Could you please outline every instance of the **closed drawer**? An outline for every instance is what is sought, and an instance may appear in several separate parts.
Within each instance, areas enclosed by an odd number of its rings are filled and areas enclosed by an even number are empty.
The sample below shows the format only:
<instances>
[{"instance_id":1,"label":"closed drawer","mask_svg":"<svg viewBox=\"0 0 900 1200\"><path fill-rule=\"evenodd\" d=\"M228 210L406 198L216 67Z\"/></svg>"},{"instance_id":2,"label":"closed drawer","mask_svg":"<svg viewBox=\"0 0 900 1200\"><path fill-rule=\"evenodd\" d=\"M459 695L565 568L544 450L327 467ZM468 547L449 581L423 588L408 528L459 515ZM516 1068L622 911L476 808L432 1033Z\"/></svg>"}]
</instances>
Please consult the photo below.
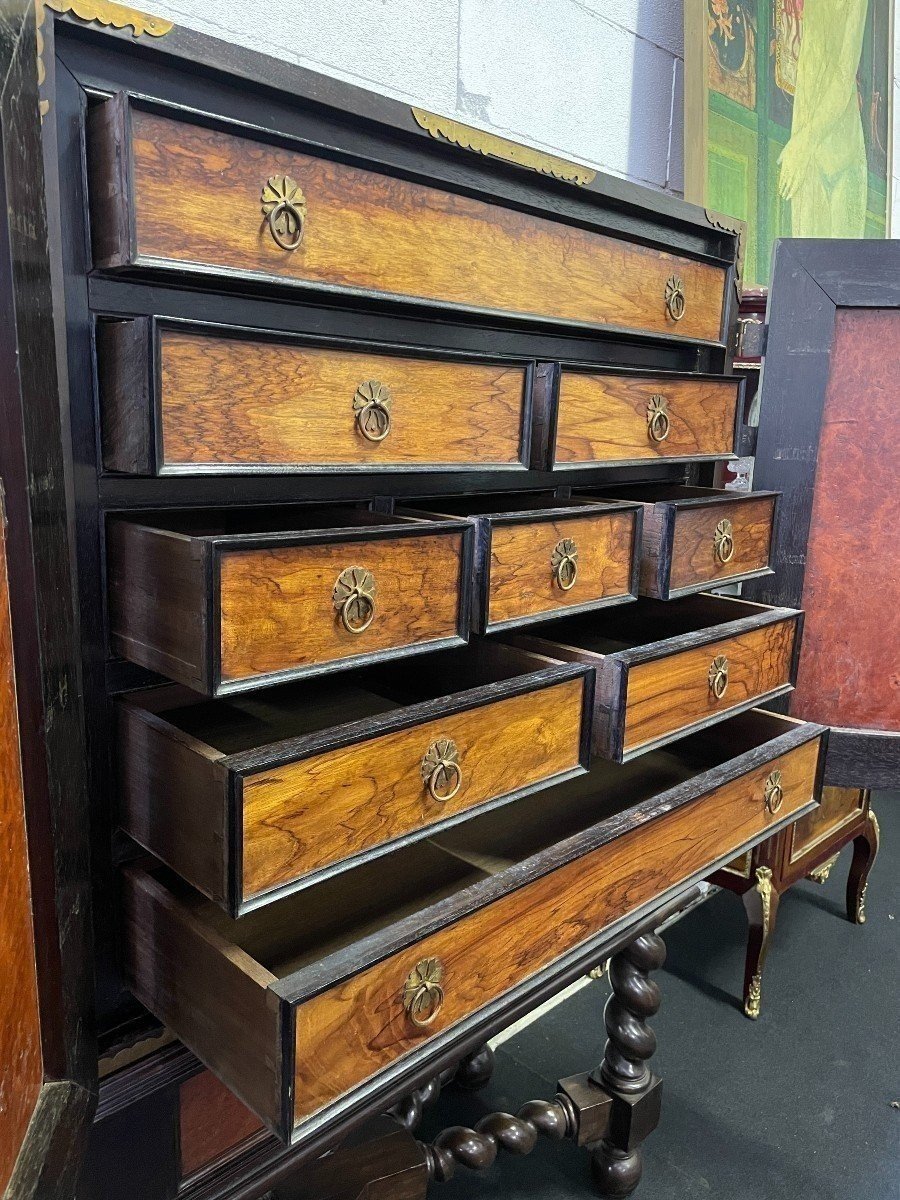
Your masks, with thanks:
<instances>
[{"instance_id":1,"label":"closed drawer","mask_svg":"<svg viewBox=\"0 0 900 1200\"><path fill-rule=\"evenodd\" d=\"M232 132L175 118L170 108L144 105L121 94L90 112L89 159L94 265L109 268L135 265L262 278L344 293L386 296L510 315L646 331L714 342L722 340L726 267L684 257L498 205L301 151L302 143L280 146Z\"/></svg>"},{"instance_id":2,"label":"closed drawer","mask_svg":"<svg viewBox=\"0 0 900 1200\"><path fill-rule=\"evenodd\" d=\"M111 520L108 531L109 618L113 651L205 694L214 695L415 651L465 642L468 635L468 580L471 574L472 526L465 522L425 522L347 508L273 512L249 510L166 516L143 523L121 519Z\"/></svg>"},{"instance_id":3,"label":"closed drawer","mask_svg":"<svg viewBox=\"0 0 900 1200\"><path fill-rule=\"evenodd\" d=\"M458 497L428 502L441 510L431 516L466 516L476 524L474 625L479 633L494 632L538 621L558 613L587 611L636 599L638 581L641 505L568 501L520 493L516 495ZM417 508L409 511L428 517L428 512Z\"/></svg>"},{"instance_id":4,"label":"closed drawer","mask_svg":"<svg viewBox=\"0 0 900 1200\"><path fill-rule=\"evenodd\" d=\"M593 750L620 763L750 707L792 691L795 680L802 614L796 610L764 606L729 597L700 595L669 603L645 599L616 613L560 619L530 633L513 635L517 645L555 658L590 665L596 674Z\"/></svg>"},{"instance_id":5,"label":"closed drawer","mask_svg":"<svg viewBox=\"0 0 900 1200\"><path fill-rule=\"evenodd\" d=\"M550 363L538 363L535 376L535 436L532 463L538 469L598 464L635 464L670 458L688 462L728 458L734 453L736 429L744 383L735 377L665 373L651 374L603 370Z\"/></svg>"},{"instance_id":6,"label":"closed drawer","mask_svg":"<svg viewBox=\"0 0 900 1200\"><path fill-rule=\"evenodd\" d=\"M480 643L472 647L435 653L425 672L417 662L372 668L329 680L306 681L231 699L204 702L178 686L133 694L119 705L119 764L122 825L132 837L234 915L455 822L475 810L508 802L586 770L594 680L587 668L562 664L494 643Z\"/></svg>"},{"instance_id":7,"label":"closed drawer","mask_svg":"<svg viewBox=\"0 0 900 1200\"><path fill-rule=\"evenodd\" d=\"M597 763L587 775L518 803L515 823L491 812L435 839L407 848L235 921L165 871L131 868L125 879L128 975L135 994L283 1138L297 1143L353 1107L363 1087L384 1086L446 1047L457 1024L488 1008L493 1021L542 978L574 977L591 942L615 921L642 911L811 808L817 791L821 729L755 710L732 720L721 739L709 731L626 767Z\"/></svg>"},{"instance_id":8,"label":"closed drawer","mask_svg":"<svg viewBox=\"0 0 900 1200\"><path fill-rule=\"evenodd\" d=\"M642 560L640 574L640 594L668 600L720 584L758 578L772 573L769 563L778 492L737 493L728 490L670 485L638 485L609 489L609 496L644 503Z\"/></svg>"},{"instance_id":9,"label":"closed drawer","mask_svg":"<svg viewBox=\"0 0 900 1200\"><path fill-rule=\"evenodd\" d=\"M316 344L308 338L153 318L100 321L97 332L104 464L108 470L145 474L196 474L338 467L363 470L450 469L459 468L524 469L528 461L531 367L525 363L385 349Z\"/></svg>"}]
</instances>

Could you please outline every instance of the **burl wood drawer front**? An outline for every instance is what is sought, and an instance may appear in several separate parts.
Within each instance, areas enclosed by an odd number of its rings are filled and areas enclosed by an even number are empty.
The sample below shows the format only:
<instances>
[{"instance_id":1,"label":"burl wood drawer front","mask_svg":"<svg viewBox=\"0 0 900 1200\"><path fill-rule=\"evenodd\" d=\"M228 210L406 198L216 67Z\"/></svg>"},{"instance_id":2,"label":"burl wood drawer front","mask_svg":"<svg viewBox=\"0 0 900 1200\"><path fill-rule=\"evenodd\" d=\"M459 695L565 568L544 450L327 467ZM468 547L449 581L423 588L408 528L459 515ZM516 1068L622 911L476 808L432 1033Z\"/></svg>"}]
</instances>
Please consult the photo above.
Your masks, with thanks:
<instances>
[{"instance_id":1,"label":"burl wood drawer front","mask_svg":"<svg viewBox=\"0 0 900 1200\"><path fill-rule=\"evenodd\" d=\"M174 686L138 693L119 704L120 818L129 835L235 916L272 899L451 824L477 809L508 802L584 771L588 764L593 681L587 668L562 664L491 642L434 655L428 666L429 689L411 678L420 666L362 673L209 704Z\"/></svg>"},{"instance_id":2,"label":"burl wood drawer front","mask_svg":"<svg viewBox=\"0 0 900 1200\"><path fill-rule=\"evenodd\" d=\"M431 502L445 515L470 517L476 524L474 629L486 634L527 624L561 613L586 611L631 601L637 597L641 510L638 504L596 504L510 494L497 496L463 497ZM414 509L404 510L428 516L428 510Z\"/></svg>"},{"instance_id":3,"label":"burl wood drawer front","mask_svg":"<svg viewBox=\"0 0 900 1200\"><path fill-rule=\"evenodd\" d=\"M509 997L544 971L563 974L566 956L584 946L615 921L644 909L811 809L819 786L818 766L823 729L756 711L737 717L718 741L708 733L687 740L652 763L596 766L589 774L520 803L514 824L495 812L235 921L160 870L131 869L124 878L130 984L138 997L286 1140L301 1142L309 1119L327 1108L331 1119L353 1104L355 1091L374 1077L401 1069L406 1055L440 1045L459 1023Z\"/></svg>"},{"instance_id":4,"label":"burl wood drawer front","mask_svg":"<svg viewBox=\"0 0 900 1200\"><path fill-rule=\"evenodd\" d=\"M538 364L535 387L536 426L544 435L535 439L533 465L547 469L594 464L630 464L669 458L692 461L727 458L732 455L743 381L730 377L696 375L616 373L556 364Z\"/></svg>"},{"instance_id":5,"label":"burl wood drawer front","mask_svg":"<svg viewBox=\"0 0 900 1200\"><path fill-rule=\"evenodd\" d=\"M673 599L723 583L746 580L771 574L769 562L778 493L769 492L739 493L726 490L675 485L638 485L610 490L609 496L644 502L642 562L640 573L640 594L661 599Z\"/></svg>"},{"instance_id":6,"label":"burl wood drawer front","mask_svg":"<svg viewBox=\"0 0 900 1200\"><path fill-rule=\"evenodd\" d=\"M465 196L179 120L118 96L92 112L89 153L94 261L102 267L184 265L347 292L382 295L514 315L646 331L716 342L721 340L726 269Z\"/></svg>"},{"instance_id":7,"label":"burl wood drawer front","mask_svg":"<svg viewBox=\"0 0 900 1200\"><path fill-rule=\"evenodd\" d=\"M196 474L293 469L448 469L459 468L524 469L528 459L531 366L524 364L376 349L316 345L308 339L149 318L99 322L97 336L105 466L110 470L148 474Z\"/></svg>"},{"instance_id":8,"label":"burl wood drawer front","mask_svg":"<svg viewBox=\"0 0 900 1200\"><path fill-rule=\"evenodd\" d=\"M555 658L591 666L597 677L592 747L595 753L622 762L792 690L802 614L795 610L763 606L733 598L701 595L667 603L645 599L621 612L555 621L530 634L511 635L518 647Z\"/></svg>"},{"instance_id":9,"label":"burl wood drawer front","mask_svg":"<svg viewBox=\"0 0 900 1200\"><path fill-rule=\"evenodd\" d=\"M468 591L472 528L464 523L418 523L367 513L327 516L334 528L290 529L290 517L272 517L273 529L228 532L261 519L251 509L205 527L201 518L176 518L153 527L119 519L110 522L108 534L109 609L113 651L209 695L320 672L328 667L358 665L386 655L464 642L468 632Z\"/></svg>"}]
</instances>

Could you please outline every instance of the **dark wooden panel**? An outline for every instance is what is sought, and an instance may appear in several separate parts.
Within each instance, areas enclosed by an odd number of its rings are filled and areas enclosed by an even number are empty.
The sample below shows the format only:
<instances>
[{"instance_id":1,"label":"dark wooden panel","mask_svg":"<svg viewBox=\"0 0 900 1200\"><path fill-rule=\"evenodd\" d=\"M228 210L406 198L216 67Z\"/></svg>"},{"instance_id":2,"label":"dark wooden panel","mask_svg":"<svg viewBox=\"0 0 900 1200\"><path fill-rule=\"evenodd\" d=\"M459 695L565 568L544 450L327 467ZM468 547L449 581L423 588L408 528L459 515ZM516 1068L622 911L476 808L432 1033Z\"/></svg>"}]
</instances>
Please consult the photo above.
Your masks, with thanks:
<instances>
[{"instance_id":1,"label":"dark wooden panel","mask_svg":"<svg viewBox=\"0 0 900 1200\"><path fill-rule=\"evenodd\" d=\"M179 1089L179 1138L181 1171L184 1176L191 1175L240 1145L263 1128L257 1117L210 1071L204 1071L183 1082Z\"/></svg>"}]
</instances>

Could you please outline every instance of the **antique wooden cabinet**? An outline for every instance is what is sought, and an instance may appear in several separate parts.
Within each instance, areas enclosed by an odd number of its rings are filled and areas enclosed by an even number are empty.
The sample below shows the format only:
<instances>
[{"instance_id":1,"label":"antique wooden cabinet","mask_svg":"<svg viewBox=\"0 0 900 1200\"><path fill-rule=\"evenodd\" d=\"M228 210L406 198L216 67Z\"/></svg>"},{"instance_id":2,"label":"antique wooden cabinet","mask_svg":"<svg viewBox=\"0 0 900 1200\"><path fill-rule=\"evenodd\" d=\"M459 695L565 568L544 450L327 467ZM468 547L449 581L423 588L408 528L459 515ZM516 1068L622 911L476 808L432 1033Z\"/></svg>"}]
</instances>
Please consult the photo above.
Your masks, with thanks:
<instances>
[{"instance_id":1,"label":"antique wooden cabinet","mask_svg":"<svg viewBox=\"0 0 900 1200\"><path fill-rule=\"evenodd\" d=\"M772 575L777 491L740 496L713 485L741 439L742 393L729 356L736 317L736 233L701 211L439 117L205 38L117 4L55 0L4 28L5 292L15 319L0 341L10 410L0 453L9 517L10 570L27 576L11 607L23 768L44 770L43 787L24 779L33 895L61 903L11 955L63 996L35 1024L66 1048L51 1068L81 1099L63 1128L90 1127L79 1200L261 1197L303 1170L309 1196L418 1195L458 1165L487 1166L500 1147L526 1152L540 1133L589 1145L599 1194L630 1195L641 1176L640 1143L659 1118L660 1084L647 1065L662 945L654 930L706 876L817 810L826 728L759 708L793 689L803 620L798 605L767 606L707 590ZM606 1056L595 1072L561 1081L559 1095L424 1147L408 1131L441 1080L485 1078L484 1039L614 953ZM374 1151L359 1129L390 1109L393 1123ZM55 1173L60 1195L77 1190L69 1167Z\"/></svg>"}]
</instances>

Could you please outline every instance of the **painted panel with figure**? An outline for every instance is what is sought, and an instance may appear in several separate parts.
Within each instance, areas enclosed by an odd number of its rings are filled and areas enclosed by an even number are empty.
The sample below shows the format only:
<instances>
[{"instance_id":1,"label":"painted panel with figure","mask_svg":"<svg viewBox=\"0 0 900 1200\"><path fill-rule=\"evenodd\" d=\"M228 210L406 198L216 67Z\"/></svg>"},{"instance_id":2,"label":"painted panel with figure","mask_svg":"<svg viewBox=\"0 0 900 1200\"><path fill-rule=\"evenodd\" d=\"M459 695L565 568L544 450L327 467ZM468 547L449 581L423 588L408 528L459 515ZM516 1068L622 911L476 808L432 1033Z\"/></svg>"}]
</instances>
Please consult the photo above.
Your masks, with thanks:
<instances>
[{"instance_id":1,"label":"painted panel with figure","mask_svg":"<svg viewBox=\"0 0 900 1200\"><path fill-rule=\"evenodd\" d=\"M887 237L891 132L891 47L893 43L893 0L686 0L685 154L687 199L748 223L743 274L745 288L768 283L772 243L777 237Z\"/></svg>"}]
</instances>

